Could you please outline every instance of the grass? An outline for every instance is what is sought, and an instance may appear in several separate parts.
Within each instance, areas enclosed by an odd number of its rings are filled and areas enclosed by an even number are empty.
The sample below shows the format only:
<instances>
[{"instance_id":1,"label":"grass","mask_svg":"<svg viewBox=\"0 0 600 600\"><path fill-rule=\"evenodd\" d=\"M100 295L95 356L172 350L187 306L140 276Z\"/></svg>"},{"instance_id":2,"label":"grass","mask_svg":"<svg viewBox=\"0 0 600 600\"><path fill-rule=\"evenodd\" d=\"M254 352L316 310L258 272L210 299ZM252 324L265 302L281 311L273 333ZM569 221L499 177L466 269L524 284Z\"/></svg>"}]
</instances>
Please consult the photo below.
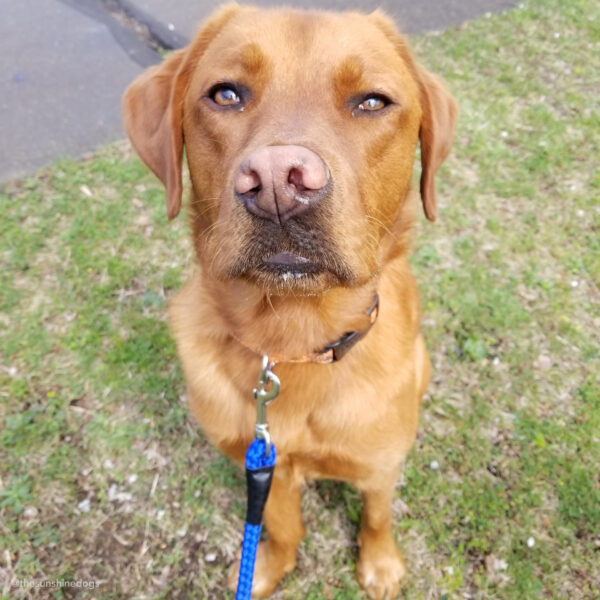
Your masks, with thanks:
<instances>
[{"instance_id":1,"label":"grass","mask_svg":"<svg viewBox=\"0 0 600 600\"><path fill-rule=\"evenodd\" d=\"M590 0L532 0L507 13L478 19L456 30L414 39L415 52L431 70L443 74L462 108L455 147L439 178L440 216L435 227L420 222L413 259L423 298L424 328L436 373L424 403L418 442L410 456L394 503L395 531L410 569L401 596L406 599L600 599L600 234L600 6ZM13 182L0 190L0 546L0 591L6 598L223 598L224 575L240 542L244 509L244 482L240 471L208 445L188 414L182 376L165 320L165 302L189 275L192 261L185 220L166 223L163 191L124 144L109 147L85 162L64 161L29 179ZM347 486L325 482L309 486L303 500L308 533L300 549L298 568L273 597L283 599L364 599L354 579L355 536L360 514L359 496ZM96 590L10 588L12 579L97 581Z\"/></svg>"}]
</instances>

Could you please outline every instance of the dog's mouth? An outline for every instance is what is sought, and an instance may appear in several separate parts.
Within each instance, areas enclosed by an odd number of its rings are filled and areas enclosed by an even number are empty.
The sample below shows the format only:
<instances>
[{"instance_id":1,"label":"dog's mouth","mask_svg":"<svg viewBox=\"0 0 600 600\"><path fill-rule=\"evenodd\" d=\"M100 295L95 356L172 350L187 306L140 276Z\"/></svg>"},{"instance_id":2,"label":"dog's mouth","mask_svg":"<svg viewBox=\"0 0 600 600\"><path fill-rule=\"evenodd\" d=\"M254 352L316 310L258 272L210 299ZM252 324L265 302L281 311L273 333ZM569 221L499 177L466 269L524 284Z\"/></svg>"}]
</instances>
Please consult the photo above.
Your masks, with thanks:
<instances>
[{"instance_id":1,"label":"dog's mouth","mask_svg":"<svg viewBox=\"0 0 600 600\"><path fill-rule=\"evenodd\" d=\"M315 256L309 253L305 256L299 252L294 250L269 249L258 254L254 248L247 248L233 269L229 271L229 276L233 278L241 277L253 281L262 287L271 288L281 291L288 289L294 289L296 293L311 293L328 288L332 285L350 285L353 278L351 273L337 257L327 253Z\"/></svg>"},{"instance_id":2,"label":"dog's mouth","mask_svg":"<svg viewBox=\"0 0 600 600\"><path fill-rule=\"evenodd\" d=\"M289 289L297 293L311 293L336 285L351 285L353 274L337 250L333 241L323 228L321 215L312 213L301 219L291 219L286 222L285 227L257 218L252 219L250 229L244 242L238 250L236 258L230 266L227 274L229 278L244 278L266 288L282 291Z\"/></svg>"},{"instance_id":3,"label":"dog's mouth","mask_svg":"<svg viewBox=\"0 0 600 600\"><path fill-rule=\"evenodd\" d=\"M270 256L265 259L260 267L260 270L285 276L286 274L297 277L307 274L315 274L324 270L319 265L307 258L295 253L285 251L279 252Z\"/></svg>"},{"instance_id":4,"label":"dog's mouth","mask_svg":"<svg viewBox=\"0 0 600 600\"><path fill-rule=\"evenodd\" d=\"M297 253L288 251L280 251L267 257L258 264L255 269L255 273L259 280L262 280L263 284L275 284L276 288L282 285L295 287L299 285L302 287L311 286L317 283L321 276L331 275L330 271L325 264L313 258L308 258Z\"/></svg>"}]
</instances>

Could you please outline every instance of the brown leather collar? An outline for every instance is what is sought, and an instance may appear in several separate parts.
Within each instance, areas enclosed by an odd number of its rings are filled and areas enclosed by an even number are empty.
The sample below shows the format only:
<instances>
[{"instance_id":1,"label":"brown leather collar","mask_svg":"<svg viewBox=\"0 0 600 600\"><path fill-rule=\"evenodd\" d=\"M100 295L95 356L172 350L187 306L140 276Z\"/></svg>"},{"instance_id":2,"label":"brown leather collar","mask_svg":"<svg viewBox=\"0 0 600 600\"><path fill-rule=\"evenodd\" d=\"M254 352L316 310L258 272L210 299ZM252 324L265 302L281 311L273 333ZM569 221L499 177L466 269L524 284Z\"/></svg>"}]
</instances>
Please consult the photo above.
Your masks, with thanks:
<instances>
[{"instance_id":1,"label":"brown leather collar","mask_svg":"<svg viewBox=\"0 0 600 600\"><path fill-rule=\"evenodd\" d=\"M336 362L342 359L345 354L368 333L375 322L377 318L379 309L379 297L377 293L373 302L365 314L371 318L369 324L361 330L348 332L343 335L336 341L327 345L322 349L297 358L290 359L269 355L269 360L274 363L309 363L328 364Z\"/></svg>"}]
</instances>

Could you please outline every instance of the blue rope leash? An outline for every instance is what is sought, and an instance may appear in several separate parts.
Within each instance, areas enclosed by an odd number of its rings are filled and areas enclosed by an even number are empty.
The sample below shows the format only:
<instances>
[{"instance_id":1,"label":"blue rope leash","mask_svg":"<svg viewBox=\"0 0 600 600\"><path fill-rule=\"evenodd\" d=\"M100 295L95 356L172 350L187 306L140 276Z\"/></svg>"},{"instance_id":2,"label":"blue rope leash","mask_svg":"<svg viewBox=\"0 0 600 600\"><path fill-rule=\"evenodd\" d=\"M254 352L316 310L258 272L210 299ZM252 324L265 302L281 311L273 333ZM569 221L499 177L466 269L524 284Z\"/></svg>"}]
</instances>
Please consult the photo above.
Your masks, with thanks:
<instances>
[{"instance_id":1,"label":"blue rope leash","mask_svg":"<svg viewBox=\"0 0 600 600\"><path fill-rule=\"evenodd\" d=\"M270 489L276 460L276 452L275 447L271 442L266 419L266 406L279 394L280 384L279 380L272 370L274 363L270 363L266 354L262 360L262 368L259 378L259 387L252 392L257 402L257 421L255 427L255 438L248 448L245 461L247 486L247 510L238 583L235 600L250 600L251 596L256 556L262 525L262 520L264 509Z\"/></svg>"},{"instance_id":2,"label":"blue rope leash","mask_svg":"<svg viewBox=\"0 0 600 600\"><path fill-rule=\"evenodd\" d=\"M264 507L270 488L276 457L276 451L274 445L270 444L270 454L266 455L266 442L261 439L255 439L249 446L246 456L246 474L248 486L248 506L242 548L242 552L237 590L235 600L250 600L251 595L256 556L262 526L261 522Z\"/></svg>"}]
</instances>

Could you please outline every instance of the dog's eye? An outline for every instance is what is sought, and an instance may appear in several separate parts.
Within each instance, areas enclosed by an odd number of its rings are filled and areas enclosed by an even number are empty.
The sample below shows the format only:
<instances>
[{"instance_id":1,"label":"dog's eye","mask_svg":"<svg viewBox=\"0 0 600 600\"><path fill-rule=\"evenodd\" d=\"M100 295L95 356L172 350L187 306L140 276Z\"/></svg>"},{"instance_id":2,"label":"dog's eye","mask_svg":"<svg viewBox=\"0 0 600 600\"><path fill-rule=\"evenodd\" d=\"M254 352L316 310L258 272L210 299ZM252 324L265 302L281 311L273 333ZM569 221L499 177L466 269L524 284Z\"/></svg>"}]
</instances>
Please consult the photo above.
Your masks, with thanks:
<instances>
[{"instance_id":1,"label":"dog's eye","mask_svg":"<svg viewBox=\"0 0 600 600\"><path fill-rule=\"evenodd\" d=\"M358 109L362 111L369 112L378 111L384 108L390 103L388 99L380 95L371 95L366 98L358 105Z\"/></svg>"},{"instance_id":2,"label":"dog's eye","mask_svg":"<svg viewBox=\"0 0 600 600\"><path fill-rule=\"evenodd\" d=\"M224 85L218 86L211 91L210 96L213 101L220 106L237 106L241 104L241 100L240 96L234 88Z\"/></svg>"}]
</instances>

